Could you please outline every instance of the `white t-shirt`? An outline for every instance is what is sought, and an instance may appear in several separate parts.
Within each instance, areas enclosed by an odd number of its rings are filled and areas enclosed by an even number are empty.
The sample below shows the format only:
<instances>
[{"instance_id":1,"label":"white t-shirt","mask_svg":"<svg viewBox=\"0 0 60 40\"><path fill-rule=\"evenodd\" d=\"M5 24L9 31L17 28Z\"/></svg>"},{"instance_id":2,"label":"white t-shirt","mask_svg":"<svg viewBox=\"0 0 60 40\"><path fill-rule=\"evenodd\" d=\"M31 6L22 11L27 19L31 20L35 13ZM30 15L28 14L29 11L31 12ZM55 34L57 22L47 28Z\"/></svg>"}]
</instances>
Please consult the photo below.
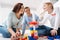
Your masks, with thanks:
<instances>
[{"instance_id":1,"label":"white t-shirt","mask_svg":"<svg viewBox=\"0 0 60 40\"><path fill-rule=\"evenodd\" d=\"M60 8L58 7L57 6L56 11L57 15L56 13L55 24L54 29L58 30L59 27L60 29Z\"/></svg>"},{"instance_id":2,"label":"white t-shirt","mask_svg":"<svg viewBox=\"0 0 60 40\"><path fill-rule=\"evenodd\" d=\"M49 20L52 27L53 28L55 24L55 21L56 13L54 9L53 12L50 14L47 13L49 12L45 12L45 14L43 20L39 23L42 25L44 25L45 21L46 23L48 19Z\"/></svg>"},{"instance_id":3,"label":"white t-shirt","mask_svg":"<svg viewBox=\"0 0 60 40\"><path fill-rule=\"evenodd\" d=\"M7 20L3 23L3 27L4 26L8 28L10 27L15 28L20 28L21 27L22 17L19 19L17 18L14 12L11 12L8 17Z\"/></svg>"}]
</instances>

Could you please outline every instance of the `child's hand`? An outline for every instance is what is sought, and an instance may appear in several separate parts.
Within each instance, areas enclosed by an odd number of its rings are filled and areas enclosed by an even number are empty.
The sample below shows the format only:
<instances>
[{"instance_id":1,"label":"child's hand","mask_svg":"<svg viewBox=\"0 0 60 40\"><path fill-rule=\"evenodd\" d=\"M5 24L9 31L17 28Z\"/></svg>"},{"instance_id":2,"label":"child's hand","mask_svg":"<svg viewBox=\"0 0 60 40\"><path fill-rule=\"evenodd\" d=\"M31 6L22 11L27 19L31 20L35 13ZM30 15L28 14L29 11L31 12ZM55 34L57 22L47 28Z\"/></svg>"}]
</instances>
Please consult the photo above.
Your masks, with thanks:
<instances>
[{"instance_id":1,"label":"child's hand","mask_svg":"<svg viewBox=\"0 0 60 40\"><path fill-rule=\"evenodd\" d=\"M51 35L53 36L57 35L57 30L51 30Z\"/></svg>"}]
</instances>

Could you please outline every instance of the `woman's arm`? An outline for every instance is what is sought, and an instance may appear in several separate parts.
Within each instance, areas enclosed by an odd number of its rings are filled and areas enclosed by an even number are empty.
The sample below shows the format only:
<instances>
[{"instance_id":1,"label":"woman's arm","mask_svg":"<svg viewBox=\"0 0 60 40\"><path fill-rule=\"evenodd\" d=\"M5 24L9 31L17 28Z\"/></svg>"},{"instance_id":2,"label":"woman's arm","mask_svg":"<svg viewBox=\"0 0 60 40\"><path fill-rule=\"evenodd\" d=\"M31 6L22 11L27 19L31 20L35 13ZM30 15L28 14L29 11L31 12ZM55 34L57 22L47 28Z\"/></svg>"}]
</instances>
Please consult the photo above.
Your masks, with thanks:
<instances>
[{"instance_id":1,"label":"woman's arm","mask_svg":"<svg viewBox=\"0 0 60 40\"><path fill-rule=\"evenodd\" d=\"M8 28L8 30L10 33L10 34L15 36L15 32L11 29L13 28Z\"/></svg>"},{"instance_id":2,"label":"woman's arm","mask_svg":"<svg viewBox=\"0 0 60 40\"><path fill-rule=\"evenodd\" d=\"M15 35L15 33L12 29L12 23L13 13L10 13L8 16L7 20L6 24L7 22L7 28L11 35Z\"/></svg>"}]
</instances>

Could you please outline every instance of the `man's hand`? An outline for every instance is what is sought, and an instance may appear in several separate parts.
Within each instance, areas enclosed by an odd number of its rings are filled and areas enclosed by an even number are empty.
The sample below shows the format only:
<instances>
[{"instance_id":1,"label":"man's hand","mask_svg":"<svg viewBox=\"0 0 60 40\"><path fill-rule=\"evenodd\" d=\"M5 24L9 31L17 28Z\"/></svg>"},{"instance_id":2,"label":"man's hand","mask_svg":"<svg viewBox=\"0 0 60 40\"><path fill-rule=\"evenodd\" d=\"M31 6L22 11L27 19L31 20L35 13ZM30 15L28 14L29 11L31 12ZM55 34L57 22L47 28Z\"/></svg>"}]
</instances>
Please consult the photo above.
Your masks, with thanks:
<instances>
[{"instance_id":1,"label":"man's hand","mask_svg":"<svg viewBox=\"0 0 60 40\"><path fill-rule=\"evenodd\" d=\"M58 35L57 34L57 30L52 30L50 31L52 36Z\"/></svg>"}]
</instances>

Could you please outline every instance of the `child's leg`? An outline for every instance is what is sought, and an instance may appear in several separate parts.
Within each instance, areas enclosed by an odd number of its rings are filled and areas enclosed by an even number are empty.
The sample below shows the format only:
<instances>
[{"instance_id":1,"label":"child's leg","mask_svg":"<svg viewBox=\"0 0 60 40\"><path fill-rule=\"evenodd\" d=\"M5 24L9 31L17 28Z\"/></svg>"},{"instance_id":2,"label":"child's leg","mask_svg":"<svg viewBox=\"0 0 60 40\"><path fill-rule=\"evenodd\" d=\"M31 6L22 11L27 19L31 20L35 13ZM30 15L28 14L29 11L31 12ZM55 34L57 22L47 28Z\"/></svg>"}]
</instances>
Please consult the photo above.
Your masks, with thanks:
<instances>
[{"instance_id":1,"label":"child's leg","mask_svg":"<svg viewBox=\"0 0 60 40\"><path fill-rule=\"evenodd\" d=\"M52 36L51 35L50 31L54 29L47 26L45 26L47 34L46 32L47 37L48 36Z\"/></svg>"},{"instance_id":2,"label":"child's leg","mask_svg":"<svg viewBox=\"0 0 60 40\"><path fill-rule=\"evenodd\" d=\"M0 32L3 36L5 38L10 38L11 36L6 27L0 27Z\"/></svg>"},{"instance_id":3,"label":"child's leg","mask_svg":"<svg viewBox=\"0 0 60 40\"><path fill-rule=\"evenodd\" d=\"M46 35L46 27L43 25L42 25L38 27L37 32L38 30L38 35L41 36L41 35L44 36Z\"/></svg>"},{"instance_id":4,"label":"child's leg","mask_svg":"<svg viewBox=\"0 0 60 40\"><path fill-rule=\"evenodd\" d=\"M40 33L45 35L46 36L51 36L50 31L53 29L44 25L38 27L39 31L38 29L38 35L40 35Z\"/></svg>"}]
</instances>

